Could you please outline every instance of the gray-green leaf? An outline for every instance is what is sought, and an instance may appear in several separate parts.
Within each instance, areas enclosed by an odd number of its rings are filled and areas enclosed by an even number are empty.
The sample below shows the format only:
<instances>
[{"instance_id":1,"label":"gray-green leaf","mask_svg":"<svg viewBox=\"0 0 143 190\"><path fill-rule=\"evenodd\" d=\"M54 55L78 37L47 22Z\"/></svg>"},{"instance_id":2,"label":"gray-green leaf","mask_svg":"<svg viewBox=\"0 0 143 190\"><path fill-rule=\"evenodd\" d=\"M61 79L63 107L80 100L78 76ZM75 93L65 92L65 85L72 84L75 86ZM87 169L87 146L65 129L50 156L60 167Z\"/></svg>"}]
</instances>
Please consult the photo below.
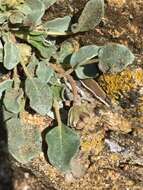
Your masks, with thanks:
<instances>
[{"instance_id":1,"label":"gray-green leaf","mask_svg":"<svg viewBox=\"0 0 143 190\"><path fill-rule=\"evenodd\" d=\"M27 26L33 26L41 23L41 19L44 14L45 10L45 6L43 2L40 0L26 0L24 4L21 6L19 8L20 11L25 14L24 25Z\"/></svg>"},{"instance_id":2,"label":"gray-green leaf","mask_svg":"<svg viewBox=\"0 0 143 190\"><path fill-rule=\"evenodd\" d=\"M48 145L48 152L47 152L50 163L62 171L65 171L63 172L70 170L70 162L73 156L77 153L80 143L80 139L78 135L71 129L68 127L64 125L60 126L62 127L56 127L46 134L46 141Z\"/></svg>"},{"instance_id":3,"label":"gray-green leaf","mask_svg":"<svg viewBox=\"0 0 143 190\"><path fill-rule=\"evenodd\" d=\"M132 53L126 46L119 44L109 44L102 47L99 52L99 69L104 73L116 73L121 71L129 65L132 64L135 58L135 57Z\"/></svg>"},{"instance_id":4,"label":"gray-green leaf","mask_svg":"<svg viewBox=\"0 0 143 190\"><path fill-rule=\"evenodd\" d=\"M90 60L96 56L97 56L99 51L100 47L99 47L95 45L88 45L90 46L85 46L79 49L79 51L74 53L73 54L71 57L70 63L73 68L75 68L75 71L78 77L78 78L83 79L96 77L98 74L97 64L95 63L89 63Z\"/></svg>"},{"instance_id":5,"label":"gray-green leaf","mask_svg":"<svg viewBox=\"0 0 143 190\"><path fill-rule=\"evenodd\" d=\"M68 59L73 52L74 52L74 48L72 43L66 41L62 43L61 46L59 53L58 51L58 55L57 59L58 63L66 63L64 64L68 63L69 59Z\"/></svg>"},{"instance_id":6,"label":"gray-green leaf","mask_svg":"<svg viewBox=\"0 0 143 190\"><path fill-rule=\"evenodd\" d=\"M4 45L4 67L9 70L13 69L20 61L20 54L19 49L15 46L17 45L11 42L6 42Z\"/></svg>"},{"instance_id":7,"label":"gray-green leaf","mask_svg":"<svg viewBox=\"0 0 143 190\"><path fill-rule=\"evenodd\" d=\"M13 81L14 80L6 80L0 83L0 99L1 97L3 92L8 89L11 88Z\"/></svg>"},{"instance_id":8,"label":"gray-green leaf","mask_svg":"<svg viewBox=\"0 0 143 190\"><path fill-rule=\"evenodd\" d=\"M45 23L44 22L44 27L50 34L50 32L54 34L55 32L55 34L58 33L63 33L67 31L69 27L69 25L71 21L71 17L70 16L66 16L62 18L57 18L53 20L49 21Z\"/></svg>"},{"instance_id":9,"label":"gray-green leaf","mask_svg":"<svg viewBox=\"0 0 143 190\"><path fill-rule=\"evenodd\" d=\"M53 75L54 74L54 70L49 66L46 64L46 61L43 61L39 62L36 72L37 77L42 81L40 82L47 83L48 83Z\"/></svg>"},{"instance_id":10,"label":"gray-green leaf","mask_svg":"<svg viewBox=\"0 0 143 190\"><path fill-rule=\"evenodd\" d=\"M89 60L98 55L98 52L100 47L95 45L90 45L82 47L79 49L80 50L72 54L71 58L70 63L73 68L78 67L78 66L87 64Z\"/></svg>"},{"instance_id":11,"label":"gray-green leaf","mask_svg":"<svg viewBox=\"0 0 143 190\"><path fill-rule=\"evenodd\" d=\"M42 1L44 4L46 9L47 9L54 4L57 0L42 0Z\"/></svg>"},{"instance_id":12,"label":"gray-green leaf","mask_svg":"<svg viewBox=\"0 0 143 190\"><path fill-rule=\"evenodd\" d=\"M20 107L21 99L23 95L23 93L22 89L17 90L17 89L12 88L8 90L7 90L4 97L4 104L7 110L11 112L16 114L20 112Z\"/></svg>"},{"instance_id":13,"label":"gray-green leaf","mask_svg":"<svg viewBox=\"0 0 143 190\"><path fill-rule=\"evenodd\" d=\"M27 79L25 85L25 90L27 95L30 100L30 104L31 108L35 110L38 113L42 115L46 115L49 111L51 109L52 105L53 98L52 97L52 93L49 86L47 84L43 83L37 78L33 78L31 79Z\"/></svg>"},{"instance_id":14,"label":"gray-green leaf","mask_svg":"<svg viewBox=\"0 0 143 190\"><path fill-rule=\"evenodd\" d=\"M78 20L78 23L77 24L73 24L72 27L72 32L77 33L75 32L80 32L87 31L91 29L95 28L95 26L99 24L101 20L104 15L104 0L89 0L85 6L85 7L81 15Z\"/></svg>"},{"instance_id":15,"label":"gray-green leaf","mask_svg":"<svg viewBox=\"0 0 143 190\"><path fill-rule=\"evenodd\" d=\"M47 58L45 59L50 59L51 56L55 56L53 55L56 54L56 46L54 45L50 45L48 46L41 41L43 40L39 41L35 40L34 39L31 35L28 40L28 44L29 43L39 51L42 57Z\"/></svg>"},{"instance_id":16,"label":"gray-green leaf","mask_svg":"<svg viewBox=\"0 0 143 190\"><path fill-rule=\"evenodd\" d=\"M25 125L21 123L20 119L16 118L12 118L6 122L6 126L8 133L8 143L9 151L16 160L23 164L28 162L35 157L41 152L42 142L41 135L38 127L37 126L29 125Z\"/></svg>"}]
</instances>

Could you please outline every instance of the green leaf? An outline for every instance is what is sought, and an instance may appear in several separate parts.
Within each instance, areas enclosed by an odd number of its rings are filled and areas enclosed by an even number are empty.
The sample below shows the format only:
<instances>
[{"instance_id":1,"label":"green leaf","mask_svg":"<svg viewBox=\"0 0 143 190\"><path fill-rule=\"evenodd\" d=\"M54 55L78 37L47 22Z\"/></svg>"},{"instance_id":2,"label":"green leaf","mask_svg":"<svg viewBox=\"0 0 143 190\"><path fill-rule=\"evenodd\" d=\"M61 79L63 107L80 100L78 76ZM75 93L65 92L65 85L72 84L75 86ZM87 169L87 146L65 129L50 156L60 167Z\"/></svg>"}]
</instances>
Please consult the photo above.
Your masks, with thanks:
<instances>
[{"instance_id":1,"label":"green leaf","mask_svg":"<svg viewBox=\"0 0 143 190\"><path fill-rule=\"evenodd\" d=\"M95 45L90 45L82 47L79 49L80 50L72 54L71 58L70 63L73 68L78 67L80 65L84 65L88 63L88 61L98 55L98 52L100 47Z\"/></svg>"},{"instance_id":2,"label":"green leaf","mask_svg":"<svg viewBox=\"0 0 143 190\"><path fill-rule=\"evenodd\" d=\"M11 42L6 42L4 45L4 67L9 70L13 69L20 61L20 54L19 50L16 45L17 44L15 44Z\"/></svg>"},{"instance_id":3,"label":"green leaf","mask_svg":"<svg viewBox=\"0 0 143 190\"><path fill-rule=\"evenodd\" d=\"M60 126L56 127L46 134L46 141L48 145L48 152L47 152L50 163L62 171L65 171L63 172L70 170L70 162L72 158L77 152L79 148L80 143L80 139L78 135L71 129L63 124L62 124L61 128Z\"/></svg>"},{"instance_id":4,"label":"green leaf","mask_svg":"<svg viewBox=\"0 0 143 190\"><path fill-rule=\"evenodd\" d=\"M31 9L27 2L25 0L25 3L17 7L18 10L25 15L25 17L30 14L31 14Z\"/></svg>"},{"instance_id":5,"label":"green leaf","mask_svg":"<svg viewBox=\"0 0 143 190\"><path fill-rule=\"evenodd\" d=\"M77 24L73 24L72 27L72 31L73 33L80 32L88 31L88 30L96 28L94 27L99 24L101 20L104 15L104 0L89 0L85 6L83 11L81 15L78 20L78 23Z\"/></svg>"},{"instance_id":6,"label":"green leaf","mask_svg":"<svg viewBox=\"0 0 143 190\"><path fill-rule=\"evenodd\" d=\"M47 9L54 4L57 0L42 0L42 1L44 4L46 8Z\"/></svg>"},{"instance_id":7,"label":"green leaf","mask_svg":"<svg viewBox=\"0 0 143 190\"><path fill-rule=\"evenodd\" d=\"M72 43L66 41L62 43L61 46L59 53L58 51L58 55L57 62L60 63L64 63L65 61L65 64L68 63L69 60L67 60L70 55L74 52L74 48Z\"/></svg>"},{"instance_id":8,"label":"green leaf","mask_svg":"<svg viewBox=\"0 0 143 190\"><path fill-rule=\"evenodd\" d=\"M41 23L41 19L43 16L45 11L45 7L43 2L40 0L26 0L24 4L25 5L19 6L19 10L23 13L25 14L24 25L27 26L33 26L37 25Z\"/></svg>"},{"instance_id":9,"label":"green leaf","mask_svg":"<svg viewBox=\"0 0 143 190\"><path fill-rule=\"evenodd\" d=\"M132 64L135 58L131 51L125 46L120 44L109 44L102 47L99 52L99 69L104 73L116 73L121 71L129 65Z\"/></svg>"},{"instance_id":10,"label":"green leaf","mask_svg":"<svg viewBox=\"0 0 143 190\"><path fill-rule=\"evenodd\" d=\"M26 38L29 40L35 41L38 42L44 43L45 37L44 35L40 33L40 35L38 31L38 33L33 31L34 32L30 32L30 35Z\"/></svg>"},{"instance_id":11,"label":"green leaf","mask_svg":"<svg viewBox=\"0 0 143 190\"><path fill-rule=\"evenodd\" d=\"M40 153L42 148L42 141L40 132L38 127L37 126L29 125L25 125L21 123L20 119L16 118L12 118L6 122L6 126L8 133L8 143L9 151L15 159L19 162L24 164L30 161Z\"/></svg>"},{"instance_id":12,"label":"green leaf","mask_svg":"<svg viewBox=\"0 0 143 190\"><path fill-rule=\"evenodd\" d=\"M53 75L54 74L54 70L49 66L46 64L46 61L43 61L39 62L36 72L37 77L39 78L41 82L46 83L48 83Z\"/></svg>"},{"instance_id":13,"label":"green leaf","mask_svg":"<svg viewBox=\"0 0 143 190\"><path fill-rule=\"evenodd\" d=\"M50 32L53 33L63 33L67 31L69 27L69 25L71 21L71 17L70 16L66 16L62 18L57 18L53 20L49 21L45 23L44 22L44 27L50 34Z\"/></svg>"},{"instance_id":14,"label":"green leaf","mask_svg":"<svg viewBox=\"0 0 143 190\"><path fill-rule=\"evenodd\" d=\"M3 62L3 46L1 40L0 41L0 62Z\"/></svg>"},{"instance_id":15,"label":"green leaf","mask_svg":"<svg viewBox=\"0 0 143 190\"><path fill-rule=\"evenodd\" d=\"M3 92L8 89L11 88L13 81L14 80L6 80L2 82L0 82L0 99L1 97Z\"/></svg>"},{"instance_id":16,"label":"green leaf","mask_svg":"<svg viewBox=\"0 0 143 190\"><path fill-rule=\"evenodd\" d=\"M51 56L55 56L53 55L56 54L56 46L54 45L49 45L49 46L42 41L42 38L41 40L39 35L39 41L37 37L36 40L33 36L29 36L28 40L28 44L29 43L34 47L40 52L41 56L47 59L50 59Z\"/></svg>"},{"instance_id":17,"label":"green leaf","mask_svg":"<svg viewBox=\"0 0 143 190\"><path fill-rule=\"evenodd\" d=\"M54 85L59 86L59 79L56 73L54 72L53 76L50 78L49 84L53 86Z\"/></svg>"},{"instance_id":18,"label":"green leaf","mask_svg":"<svg viewBox=\"0 0 143 190\"><path fill-rule=\"evenodd\" d=\"M58 87L57 85L52 85L51 88L53 94L53 98L56 98L57 101L61 101L62 100L61 96L63 88L64 87L60 86L60 83Z\"/></svg>"},{"instance_id":19,"label":"green leaf","mask_svg":"<svg viewBox=\"0 0 143 190\"><path fill-rule=\"evenodd\" d=\"M37 78L33 78L31 79L27 79L25 85L25 90L26 94L30 100L30 107L38 113L42 115L46 115L50 110L51 109L53 100L52 93L49 86L47 84L43 83Z\"/></svg>"},{"instance_id":20,"label":"green leaf","mask_svg":"<svg viewBox=\"0 0 143 190\"><path fill-rule=\"evenodd\" d=\"M79 51L76 52L72 54L71 58L70 63L73 68L75 68L75 71L78 77L78 78L83 79L96 77L98 74L97 64L95 63L89 63L90 60L98 55L98 54L100 47L99 47L95 45L88 45L90 46L85 46L80 48Z\"/></svg>"},{"instance_id":21,"label":"green leaf","mask_svg":"<svg viewBox=\"0 0 143 190\"><path fill-rule=\"evenodd\" d=\"M20 106L21 100L23 96L23 92L22 89L17 89L19 90L12 88L8 90L7 90L4 97L4 104L7 110L11 112L16 114L20 112Z\"/></svg>"}]
</instances>

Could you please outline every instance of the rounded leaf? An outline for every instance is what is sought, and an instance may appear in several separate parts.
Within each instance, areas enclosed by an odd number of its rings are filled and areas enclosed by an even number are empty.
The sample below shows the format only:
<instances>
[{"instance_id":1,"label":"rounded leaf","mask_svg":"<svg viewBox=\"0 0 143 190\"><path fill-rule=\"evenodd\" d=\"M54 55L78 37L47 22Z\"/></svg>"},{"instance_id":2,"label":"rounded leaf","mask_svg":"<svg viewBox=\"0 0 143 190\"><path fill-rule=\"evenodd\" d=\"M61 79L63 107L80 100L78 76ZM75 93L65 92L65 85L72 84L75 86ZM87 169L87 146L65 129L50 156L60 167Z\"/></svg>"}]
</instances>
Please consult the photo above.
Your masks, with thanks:
<instances>
[{"instance_id":1,"label":"rounded leaf","mask_svg":"<svg viewBox=\"0 0 143 190\"><path fill-rule=\"evenodd\" d=\"M71 57L70 64L73 68L79 66L79 65L83 65L87 64L89 60L98 55L99 49L101 47L94 45L90 45L82 47L77 52L73 53Z\"/></svg>"},{"instance_id":2,"label":"rounded leaf","mask_svg":"<svg viewBox=\"0 0 143 190\"><path fill-rule=\"evenodd\" d=\"M46 64L46 61L43 61L39 62L36 72L37 77L42 81L40 82L47 83L48 83L53 75L54 74L54 70L49 66Z\"/></svg>"},{"instance_id":3,"label":"rounded leaf","mask_svg":"<svg viewBox=\"0 0 143 190\"><path fill-rule=\"evenodd\" d=\"M20 52L16 45L17 44L15 44L11 42L6 42L4 46L4 67L9 70L13 69L20 61Z\"/></svg>"},{"instance_id":4,"label":"rounded leaf","mask_svg":"<svg viewBox=\"0 0 143 190\"><path fill-rule=\"evenodd\" d=\"M22 89L19 90L12 88L8 90L7 90L4 97L4 104L7 110L13 113L15 113L15 114L20 112L20 107L21 99L23 95L23 93Z\"/></svg>"},{"instance_id":5,"label":"rounded leaf","mask_svg":"<svg viewBox=\"0 0 143 190\"><path fill-rule=\"evenodd\" d=\"M69 27L69 25L71 21L71 17L70 16L66 16L62 18L57 18L53 20L49 21L45 23L44 24L45 31L46 29L48 32L55 33L63 33L67 31Z\"/></svg>"},{"instance_id":6,"label":"rounded leaf","mask_svg":"<svg viewBox=\"0 0 143 190\"><path fill-rule=\"evenodd\" d=\"M132 64L135 58L131 51L125 46L120 44L109 44L102 47L99 52L99 69L104 73L116 73L121 71L129 65Z\"/></svg>"},{"instance_id":7,"label":"rounded leaf","mask_svg":"<svg viewBox=\"0 0 143 190\"><path fill-rule=\"evenodd\" d=\"M95 45L88 45L90 46L85 46L80 48L79 51L76 52L72 54L71 58L70 63L73 68L75 68L75 71L78 77L78 78L83 79L96 77L98 75L98 71L97 64L95 62L91 63L89 63L90 60L98 55L98 54L100 47Z\"/></svg>"},{"instance_id":8,"label":"rounded leaf","mask_svg":"<svg viewBox=\"0 0 143 190\"><path fill-rule=\"evenodd\" d=\"M7 80L6 80L2 82L0 82L0 99L1 97L3 92L8 89L11 88L13 82L14 81L9 79Z\"/></svg>"},{"instance_id":9,"label":"rounded leaf","mask_svg":"<svg viewBox=\"0 0 143 190\"><path fill-rule=\"evenodd\" d=\"M78 20L78 23L77 24L73 24L72 27L72 31L73 33L87 31L92 29L96 27L95 26L99 24L101 20L104 15L104 0L89 0L85 6L85 7L81 15Z\"/></svg>"},{"instance_id":10,"label":"rounded leaf","mask_svg":"<svg viewBox=\"0 0 143 190\"><path fill-rule=\"evenodd\" d=\"M25 90L26 94L30 100L30 104L31 108L35 110L38 113L42 115L46 115L50 110L52 106L53 98L52 92L49 86L46 84L42 82L37 78L33 78L31 79L27 79L25 85Z\"/></svg>"},{"instance_id":11,"label":"rounded leaf","mask_svg":"<svg viewBox=\"0 0 143 190\"><path fill-rule=\"evenodd\" d=\"M46 134L46 141L48 145L48 152L47 152L50 163L56 167L60 170L65 172L66 171L70 170L70 162L73 156L77 153L80 143L80 139L78 135L71 129L68 127L64 125L56 127Z\"/></svg>"},{"instance_id":12,"label":"rounded leaf","mask_svg":"<svg viewBox=\"0 0 143 190\"><path fill-rule=\"evenodd\" d=\"M37 126L29 125L25 125L20 122L20 119L16 118L12 118L6 122L6 126L8 133L8 143L9 151L16 160L23 164L28 162L40 153L42 148L42 140L40 131L38 127Z\"/></svg>"}]
</instances>

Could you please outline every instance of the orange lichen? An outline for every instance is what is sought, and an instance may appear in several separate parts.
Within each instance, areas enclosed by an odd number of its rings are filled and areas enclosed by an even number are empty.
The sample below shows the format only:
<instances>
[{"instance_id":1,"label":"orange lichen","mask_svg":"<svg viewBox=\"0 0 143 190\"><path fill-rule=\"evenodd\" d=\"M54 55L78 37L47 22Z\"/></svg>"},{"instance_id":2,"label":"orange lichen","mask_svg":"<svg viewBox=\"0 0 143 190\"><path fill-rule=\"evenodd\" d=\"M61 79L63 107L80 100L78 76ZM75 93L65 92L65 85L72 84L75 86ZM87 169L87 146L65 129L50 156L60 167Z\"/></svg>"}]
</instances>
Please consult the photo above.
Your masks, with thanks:
<instances>
[{"instance_id":1,"label":"orange lichen","mask_svg":"<svg viewBox=\"0 0 143 190\"><path fill-rule=\"evenodd\" d=\"M94 133L90 135L88 134L81 138L81 150L84 151L89 151L87 152L93 151L94 153L94 155L98 155L102 150L104 146L103 143L103 139L105 134L104 130L99 130L101 131L95 132Z\"/></svg>"},{"instance_id":2,"label":"orange lichen","mask_svg":"<svg viewBox=\"0 0 143 190\"><path fill-rule=\"evenodd\" d=\"M50 124L52 120L51 118L46 118L48 117L37 115L39 114L33 114L35 115L30 114L27 112L22 112L21 114L20 112L20 117L23 123L26 124L40 126L46 126L50 125Z\"/></svg>"},{"instance_id":3,"label":"orange lichen","mask_svg":"<svg viewBox=\"0 0 143 190\"><path fill-rule=\"evenodd\" d=\"M108 0L109 5L118 7L119 8L123 6L126 2L126 0Z\"/></svg>"},{"instance_id":4,"label":"orange lichen","mask_svg":"<svg viewBox=\"0 0 143 190\"><path fill-rule=\"evenodd\" d=\"M114 102L116 98L117 99L121 92L128 92L132 89L134 89L141 85L143 82L143 72L142 68L136 68L138 69L131 70L127 69L122 72L118 74L106 74L102 75L99 79L99 82L101 86L105 91L110 98L111 98Z\"/></svg>"}]
</instances>

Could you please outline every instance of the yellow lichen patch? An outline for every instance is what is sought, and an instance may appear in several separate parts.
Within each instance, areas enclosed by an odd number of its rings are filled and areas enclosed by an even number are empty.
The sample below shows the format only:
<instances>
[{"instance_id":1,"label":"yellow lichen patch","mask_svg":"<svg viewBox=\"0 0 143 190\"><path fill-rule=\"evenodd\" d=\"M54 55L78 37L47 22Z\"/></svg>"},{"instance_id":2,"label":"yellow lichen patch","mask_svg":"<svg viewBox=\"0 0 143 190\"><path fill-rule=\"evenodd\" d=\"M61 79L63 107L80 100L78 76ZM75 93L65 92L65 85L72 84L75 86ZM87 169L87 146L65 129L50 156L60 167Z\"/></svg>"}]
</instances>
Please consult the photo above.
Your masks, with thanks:
<instances>
[{"instance_id":1,"label":"yellow lichen patch","mask_svg":"<svg viewBox=\"0 0 143 190\"><path fill-rule=\"evenodd\" d=\"M121 155L118 153L111 153L109 156L109 160L113 161L114 162L120 160Z\"/></svg>"},{"instance_id":2,"label":"yellow lichen patch","mask_svg":"<svg viewBox=\"0 0 143 190\"><path fill-rule=\"evenodd\" d=\"M90 152L91 151L95 154L93 155L97 155L102 151L103 147L103 140L105 133L103 129L97 132L95 132L91 134L83 134L85 135L81 137L81 150L84 151Z\"/></svg>"},{"instance_id":3,"label":"yellow lichen patch","mask_svg":"<svg viewBox=\"0 0 143 190\"><path fill-rule=\"evenodd\" d=\"M101 86L105 91L110 98L114 101L116 100L121 92L128 92L132 89L134 89L141 85L143 82L143 70L140 68L136 68L138 69L132 70L127 69L122 72L118 74L106 74L102 75L99 79L99 82Z\"/></svg>"},{"instance_id":4,"label":"yellow lichen patch","mask_svg":"<svg viewBox=\"0 0 143 190\"><path fill-rule=\"evenodd\" d=\"M109 4L109 5L119 7L119 8L123 6L126 2L126 0L107 0Z\"/></svg>"}]
</instances>

